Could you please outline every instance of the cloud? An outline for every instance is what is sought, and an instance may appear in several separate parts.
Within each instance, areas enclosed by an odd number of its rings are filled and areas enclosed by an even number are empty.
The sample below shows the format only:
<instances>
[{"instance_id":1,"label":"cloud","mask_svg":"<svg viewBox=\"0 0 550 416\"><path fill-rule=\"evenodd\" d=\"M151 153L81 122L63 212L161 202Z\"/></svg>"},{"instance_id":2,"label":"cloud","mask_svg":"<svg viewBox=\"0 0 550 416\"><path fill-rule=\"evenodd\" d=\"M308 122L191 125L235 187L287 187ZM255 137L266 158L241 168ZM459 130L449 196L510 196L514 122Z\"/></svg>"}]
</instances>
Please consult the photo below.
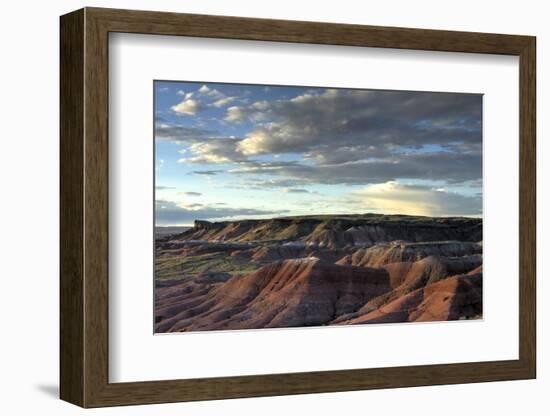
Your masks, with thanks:
<instances>
[{"instance_id":1,"label":"cloud","mask_svg":"<svg viewBox=\"0 0 550 416\"><path fill-rule=\"evenodd\" d=\"M256 126L239 144L239 150L246 155L299 152L329 153L335 148L348 148L352 151L368 152L381 149L388 152L397 146L417 147L432 144L445 146L451 143L467 144L479 151L481 140L481 95L468 94L432 93L398 91L343 90L328 89L321 92L308 92L288 100L276 100L268 102L257 102L247 107L230 107L226 113L226 121L258 120L258 117L273 121Z\"/></svg>"},{"instance_id":2,"label":"cloud","mask_svg":"<svg viewBox=\"0 0 550 416\"><path fill-rule=\"evenodd\" d=\"M248 107L233 106L226 109L225 120L229 122L247 121L254 124L242 138L214 142L210 139L198 140L191 150L195 155L187 160L196 163L238 163L238 168L232 173L247 174L267 174L298 178L305 183L379 183L400 178L440 180L454 182L478 180L481 176L481 95L468 94L433 93L396 91L330 90L313 90L287 100L257 101ZM258 163L258 157L269 155L275 157L286 153L302 155L302 161L289 167Z\"/></svg>"},{"instance_id":3,"label":"cloud","mask_svg":"<svg viewBox=\"0 0 550 416\"><path fill-rule=\"evenodd\" d=\"M226 185L241 189L277 189L289 193L306 193L309 185L374 185L395 184L394 195L400 194L407 200L422 194L432 205L428 206L420 201L416 205L427 212L436 212L436 202L451 213L458 211L458 204L452 209L451 202L472 204L472 197L431 189L398 188L403 182L420 181L435 181L440 184L480 187L482 167L481 95L421 92L314 89L288 99L281 98L257 101L247 105L241 103L225 108L224 119L230 123L241 123L238 129L240 137L225 137L226 133L168 123L158 123L156 127L156 139L186 144L185 152L177 162L206 165L192 172L197 175L215 175L224 173L235 177ZM205 105L225 107L233 100L214 88L204 85L196 93ZM223 169L209 169L209 165L222 165ZM375 200L382 204L380 195Z\"/></svg>"},{"instance_id":4,"label":"cloud","mask_svg":"<svg viewBox=\"0 0 550 416\"><path fill-rule=\"evenodd\" d=\"M168 141L176 143L187 143L200 141L209 137L214 132L199 128L183 126L182 125L159 122L156 119L155 128L155 140Z\"/></svg>"},{"instance_id":5,"label":"cloud","mask_svg":"<svg viewBox=\"0 0 550 416\"><path fill-rule=\"evenodd\" d=\"M235 97L229 96L231 97L227 97L221 98L212 103L211 105L218 108L225 107L223 106L227 105L236 99L236 97Z\"/></svg>"},{"instance_id":6,"label":"cloud","mask_svg":"<svg viewBox=\"0 0 550 416\"><path fill-rule=\"evenodd\" d=\"M328 164L289 162L282 161L258 163L240 163L237 168L229 170L228 173L235 175L245 175L257 177L266 175L280 177L293 181L294 186L302 186L308 184L341 184L354 185L382 183L398 179L417 179L439 181L444 181L455 184L476 180L481 177L481 160L478 155L444 152L434 153L414 153L403 155L355 161L348 163Z\"/></svg>"},{"instance_id":7,"label":"cloud","mask_svg":"<svg viewBox=\"0 0 550 416\"><path fill-rule=\"evenodd\" d=\"M221 108L225 106L238 99L238 97L234 96L228 96L222 92L214 88L210 87L206 85L202 85L198 90L199 94L204 97L208 100L215 100L207 104L212 107ZM189 99L190 97L185 96Z\"/></svg>"},{"instance_id":8,"label":"cloud","mask_svg":"<svg viewBox=\"0 0 550 416\"><path fill-rule=\"evenodd\" d=\"M241 107L235 106L233 106L228 108L226 112L226 116L224 118L225 121L232 122L239 122L245 119L245 113Z\"/></svg>"},{"instance_id":9,"label":"cloud","mask_svg":"<svg viewBox=\"0 0 550 416\"><path fill-rule=\"evenodd\" d=\"M179 115L194 115L200 110L200 106L199 102L195 100L190 98L191 99L185 99L177 105L171 107L172 110Z\"/></svg>"},{"instance_id":10,"label":"cloud","mask_svg":"<svg viewBox=\"0 0 550 416\"><path fill-rule=\"evenodd\" d=\"M216 89L208 87L207 85L203 85L199 88L198 92L202 95L208 96L208 97L216 99L220 99L225 97L225 94Z\"/></svg>"},{"instance_id":11,"label":"cloud","mask_svg":"<svg viewBox=\"0 0 550 416\"><path fill-rule=\"evenodd\" d=\"M224 119L225 120L232 123L238 123L246 120L254 122L266 121L271 113L270 108L271 105L270 102L263 100L265 101L257 101L252 104L248 107L236 106L229 107L226 111L226 115Z\"/></svg>"},{"instance_id":12,"label":"cloud","mask_svg":"<svg viewBox=\"0 0 550 416\"><path fill-rule=\"evenodd\" d=\"M284 188L280 190L285 193L306 193L311 193L308 190L299 188Z\"/></svg>"},{"instance_id":13,"label":"cloud","mask_svg":"<svg viewBox=\"0 0 550 416\"><path fill-rule=\"evenodd\" d=\"M212 164L229 163L247 160L236 149L235 142L239 140L235 138L208 138L210 139L200 142L191 143L189 150L195 156L178 159L178 163Z\"/></svg>"},{"instance_id":14,"label":"cloud","mask_svg":"<svg viewBox=\"0 0 550 416\"><path fill-rule=\"evenodd\" d=\"M189 224L196 220L208 220L235 219L248 217L269 216L274 216L283 214L289 211L281 210L283 211L246 208L232 208L217 206L207 206L200 204L186 204L163 200L157 200L155 203L155 221L156 225L176 224Z\"/></svg>"},{"instance_id":15,"label":"cloud","mask_svg":"<svg viewBox=\"0 0 550 416\"><path fill-rule=\"evenodd\" d=\"M282 188L286 188L290 189L291 187L307 185L304 181L297 179L272 178L266 179L262 179L256 176L259 175L251 175L251 177L246 177L245 181L241 181L238 183L227 183L226 187L230 187L236 189L244 189L267 190L279 188L282 192L286 192ZM231 174L232 172L231 170L223 172Z\"/></svg>"},{"instance_id":16,"label":"cloud","mask_svg":"<svg viewBox=\"0 0 550 416\"><path fill-rule=\"evenodd\" d=\"M158 190L162 190L175 189L175 187L167 186L155 186L155 189Z\"/></svg>"},{"instance_id":17,"label":"cloud","mask_svg":"<svg viewBox=\"0 0 550 416\"><path fill-rule=\"evenodd\" d=\"M186 209L184 210L196 211L204 207L204 205L200 203L194 203L181 202L176 204L176 206L179 208Z\"/></svg>"},{"instance_id":18,"label":"cloud","mask_svg":"<svg viewBox=\"0 0 550 416\"><path fill-rule=\"evenodd\" d=\"M194 197L196 196L200 196L203 194L198 192L186 191L188 192L179 192L178 194L186 196L190 196Z\"/></svg>"},{"instance_id":19,"label":"cloud","mask_svg":"<svg viewBox=\"0 0 550 416\"><path fill-rule=\"evenodd\" d=\"M392 181L380 184L371 185L362 190L352 193L343 199L344 203L357 209L373 210L389 214L401 214L435 216L476 216L482 214L482 196L468 196L448 191L441 188L437 189L424 186L402 184Z\"/></svg>"},{"instance_id":20,"label":"cloud","mask_svg":"<svg viewBox=\"0 0 550 416\"><path fill-rule=\"evenodd\" d=\"M182 90L178 90L176 93L179 95L184 97L184 100L187 100L191 98L194 94L193 92L186 92Z\"/></svg>"},{"instance_id":21,"label":"cloud","mask_svg":"<svg viewBox=\"0 0 550 416\"><path fill-rule=\"evenodd\" d=\"M209 176L214 175L226 172L223 170L202 170L198 171L192 171L192 174L205 175Z\"/></svg>"}]
</instances>

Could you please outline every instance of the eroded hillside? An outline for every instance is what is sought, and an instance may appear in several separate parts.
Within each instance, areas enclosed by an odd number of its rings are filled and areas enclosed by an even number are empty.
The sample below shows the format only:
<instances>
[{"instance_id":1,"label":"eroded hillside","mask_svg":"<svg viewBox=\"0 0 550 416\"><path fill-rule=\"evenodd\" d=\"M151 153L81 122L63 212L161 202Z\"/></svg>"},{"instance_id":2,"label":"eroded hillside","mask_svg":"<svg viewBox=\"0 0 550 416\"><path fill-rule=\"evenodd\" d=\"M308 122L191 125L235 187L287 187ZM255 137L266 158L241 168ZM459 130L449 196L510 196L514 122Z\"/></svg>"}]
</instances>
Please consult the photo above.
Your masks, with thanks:
<instances>
[{"instance_id":1,"label":"eroded hillside","mask_svg":"<svg viewBox=\"0 0 550 416\"><path fill-rule=\"evenodd\" d=\"M474 218L438 218L365 214L361 215L299 217L212 223L197 220L194 227L182 233L163 237L156 241L156 268L155 315L157 332L172 332L283 327L474 319L482 316L482 221Z\"/></svg>"}]
</instances>

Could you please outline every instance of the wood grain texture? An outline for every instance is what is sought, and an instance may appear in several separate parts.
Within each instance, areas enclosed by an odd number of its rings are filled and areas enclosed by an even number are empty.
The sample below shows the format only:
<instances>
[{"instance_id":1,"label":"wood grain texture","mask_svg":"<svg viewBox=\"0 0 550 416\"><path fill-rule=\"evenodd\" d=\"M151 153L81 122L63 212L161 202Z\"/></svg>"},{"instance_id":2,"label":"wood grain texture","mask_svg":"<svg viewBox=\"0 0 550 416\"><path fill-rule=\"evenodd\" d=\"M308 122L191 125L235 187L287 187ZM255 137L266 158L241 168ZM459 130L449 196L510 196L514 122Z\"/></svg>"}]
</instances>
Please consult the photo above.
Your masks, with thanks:
<instances>
[{"instance_id":1,"label":"wood grain texture","mask_svg":"<svg viewBox=\"0 0 550 416\"><path fill-rule=\"evenodd\" d=\"M109 218L108 209L108 32L102 29L98 20L93 18L86 12L85 29L85 42L86 48L84 54L86 65L84 69L85 88L84 101L85 114L84 143L85 172L84 177L85 190L84 203L85 254L84 259L84 287L86 295L84 309L85 314L84 331L86 335L84 360L86 364L85 383L85 406L96 401L108 379L108 222Z\"/></svg>"},{"instance_id":2,"label":"wood grain texture","mask_svg":"<svg viewBox=\"0 0 550 416\"><path fill-rule=\"evenodd\" d=\"M298 21L187 14L93 8L86 8L87 13L102 24L105 29L112 32L137 33L164 35L235 39L339 45L428 50L498 54L519 54L529 41L529 37L481 33L387 27Z\"/></svg>"},{"instance_id":3,"label":"wood grain texture","mask_svg":"<svg viewBox=\"0 0 550 416\"><path fill-rule=\"evenodd\" d=\"M342 391L383 388L524 379L536 377L535 290L535 42L534 37L505 35L257 19L89 8L61 17L61 299L61 398L84 407L90 407ZM108 32L119 32L285 42L289 42L514 55L520 57L520 314L519 360L335 371L127 383L108 383L108 68Z\"/></svg>"},{"instance_id":4,"label":"wood grain texture","mask_svg":"<svg viewBox=\"0 0 550 416\"><path fill-rule=\"evenodd\" d=\"M520 307L519 328L520 346L519 344L520 359L529 370L532 378L536 378L536 41L533 37L520 54L520 102L519 106L520 122L520 169L519 192L520 196L519 217L520 244L519 273L519 303Z\"/></svg>"},{"instance_id":5,"label":"wood grain texture","mask_svg":"<svg viewBox=\"0 0 550 416\"><path fill-rule=\"evenodd\" d=\"M61 33L60 40L60 175L60 398L79 405L84 405L83 379L85 371L83 359L84 339L84 320L83 307L84 301L83 278L84 233L83 224L84 213L83 208L84 185L83 181L84 163L83 151L84 125L83 103L84 81L83 75L84 63L84 11L78 11L61 19L60 26Z\"/></svg>"}]
</instances>

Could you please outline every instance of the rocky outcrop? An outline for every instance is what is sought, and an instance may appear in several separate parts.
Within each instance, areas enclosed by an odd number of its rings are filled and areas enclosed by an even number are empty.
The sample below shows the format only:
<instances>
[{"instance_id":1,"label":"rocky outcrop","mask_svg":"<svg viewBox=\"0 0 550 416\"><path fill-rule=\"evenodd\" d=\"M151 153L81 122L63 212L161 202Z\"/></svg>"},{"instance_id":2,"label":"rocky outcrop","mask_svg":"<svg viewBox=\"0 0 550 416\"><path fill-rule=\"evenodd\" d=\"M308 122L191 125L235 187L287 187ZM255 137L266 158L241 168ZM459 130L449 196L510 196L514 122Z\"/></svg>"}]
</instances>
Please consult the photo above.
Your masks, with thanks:
<instances>
[{"instance_id":1,"label":"rocky outcrop","mask_svg":"<svg viewBox=\"0 0 550 416\"><path fill-rule=\"evenodd\" d=\"M372 299L356 311L351 314L337 318L335 322L349 322L359 317L367 315L399 299L404 300L410 298L410 294L429 285L456 275L464 275L471 276L478 275L481 280L481 265L482 259L480 255L472 255L470 256L448 258L432 256L427 257L415 262L405 262L389 263L382 267L388 272L392 289L376 298Z\"/></svg>"},{"instance_id":2,"label":"rocky outcrop","mask_svg":"<svg viewBox=\"0 0 550 416\"><path fill-rule=\"evenodd\" d=\"M286 244L273 244L259 247L255 249L251 257L252 260L264 263L282 260L303 258L310 257L315 257L328 262L334 263L349 252L349 250L341 249L328 249L320 247L313 247L308 245L295 243L288 243Z\"/></svg>"},{"instance_id":3,"label":"rocky outcrop","mask_svg":"<svg viewBox=\"0 0 550 416\"><path fill-rule=\"evenodd\" d=\"M428 256L451 257L459 257L478 254L482 254L482 247L480 243L456 241L437 241L417 243L409 243L397 241L387 244L378 244L372 247L365 249L359 249L352 254L344 257L337 262L338 264L349 265L379 267L391 263L410 261L416 261Z\"/></svg>"},{"instance_id":4,"label":"rocky outcrop","mask_svg":"<svg viewBox=\"0 0 550 416\"><path fill-rule=\"evenodd\" d=\"M449 276L467 273L473 270L477 273L481 273L482 256L478 254L459 257L449 257L429 256L415 262L409 261L390 263L382 266L389 274L392 287L399 287L405 283L410 285L419 282L418 284L423 285Z\"/></svg>"},{"instance_id":5,"label":"rocky outcrop","mask_svg":"<svg viewBox=\"0 0 550 416\"><path fill-rule=\"evenodd\" d=\"M482 316L482 279L481 274L473 274L450 277L440 281L432 283L401 296L369 312L356 314L352 319L339 319L338 324L365 324L434 321L444 321L464 319L474 319Z\"/></svg>"},{"instance_id":6,"label":"rocky outcrop","mask_svg":"<svg viewBox=\"0 0 550 416\"><path fill-rule=\"evenodd\" d=\"M278 218L263 220L249 220L226 222L195 221L195 226L177 237L182 240L202 240L210 242L220 241L227 242L244 242L293 241L321 247L334 248L350 246L367 247L384 242L399 240L411 242L422 242L452 240L476 242L482 240L482 219L470 218L434 218L409 216L366 214L362 215L299 217Z\"/></svg>"}]
</instances>

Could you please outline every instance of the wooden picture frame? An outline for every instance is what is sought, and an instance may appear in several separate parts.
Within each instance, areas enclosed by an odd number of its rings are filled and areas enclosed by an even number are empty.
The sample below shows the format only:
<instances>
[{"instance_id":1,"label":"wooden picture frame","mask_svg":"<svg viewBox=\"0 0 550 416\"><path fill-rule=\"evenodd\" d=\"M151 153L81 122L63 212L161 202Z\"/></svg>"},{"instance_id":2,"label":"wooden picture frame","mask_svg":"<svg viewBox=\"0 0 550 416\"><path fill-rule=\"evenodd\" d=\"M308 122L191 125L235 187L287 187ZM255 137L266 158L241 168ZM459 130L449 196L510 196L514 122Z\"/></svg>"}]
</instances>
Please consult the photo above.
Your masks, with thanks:
<instances>
[{"instance_id":1,"label":"wooden picture frame","mask_svg":"<svg viewBox=\"0 0 550 416\"><path fill-rule=\"evenodd\" d=\"M62 399L83 407L92 407L345 391L370 389L527 379L536 378L535 255L536 249L535 106L535 37L523 36L275 20L92 8L86 8L61 16L61 96L61 159L60 336L60 395ZM519 359L515 360L298 373L123 383L110 383L108 377L108 67L108 35L112 32L288 42L509 55L519 56L520 76L520 149L520 194L519 341Z\"/></svg>"}]
</instances>

